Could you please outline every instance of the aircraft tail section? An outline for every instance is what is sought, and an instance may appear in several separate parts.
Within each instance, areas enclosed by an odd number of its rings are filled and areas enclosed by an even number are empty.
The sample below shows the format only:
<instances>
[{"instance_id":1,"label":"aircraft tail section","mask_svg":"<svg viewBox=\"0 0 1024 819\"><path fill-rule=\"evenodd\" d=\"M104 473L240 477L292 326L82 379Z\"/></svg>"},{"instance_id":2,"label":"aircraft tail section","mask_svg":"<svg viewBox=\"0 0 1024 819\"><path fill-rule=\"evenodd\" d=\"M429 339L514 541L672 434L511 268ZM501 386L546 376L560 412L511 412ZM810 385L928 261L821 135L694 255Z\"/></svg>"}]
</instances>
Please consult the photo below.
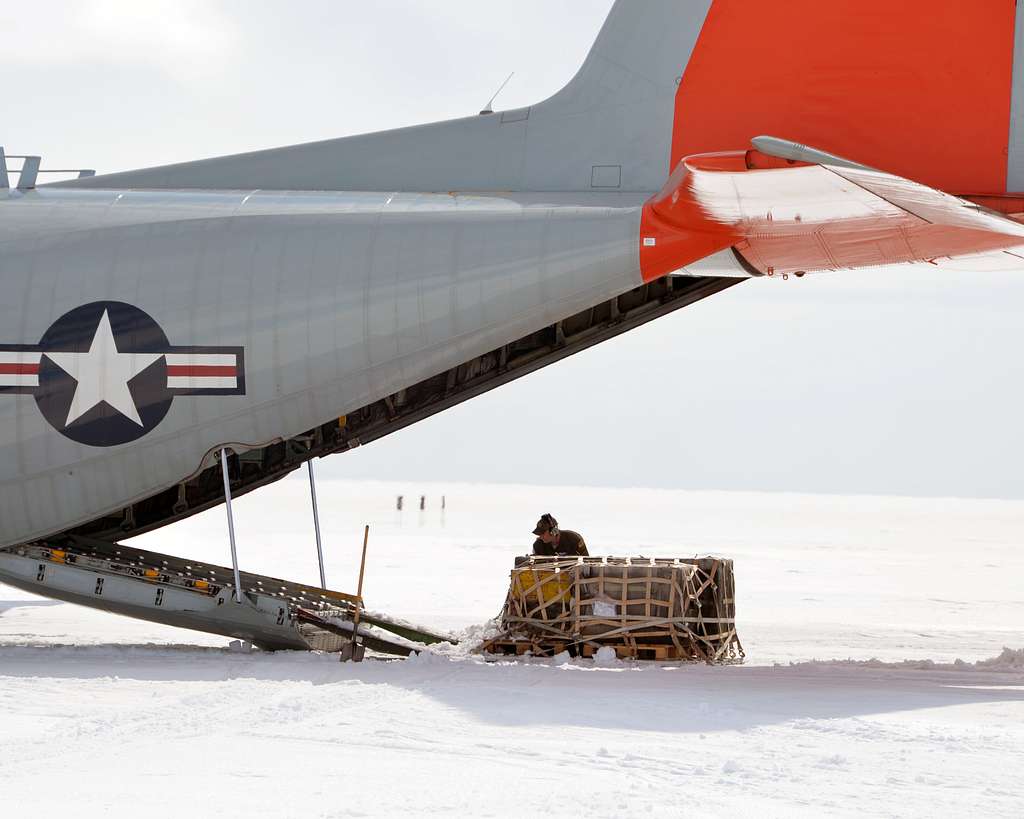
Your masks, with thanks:
<instances>
[{"instance_id":1,"label":"aircraft tail section","mask_svg":"<svg viewBox=\"0 0 1024 819\"><path fill-rule=\"evenodd\" d=\"M998 194L1024 190L1024 78L1022 16L1013 0L967 3L956 0L830 0L714 0L676 92L671 157L673 169L686 156L724 150L745 150L756 135L770 134L836 154L945 191L962 194Z\"/></svg>"},{"instance_id":2,"label":"aircraft tail section","mask_svg":"<svg viewBox=\"0 0 1024 819\"><path fill-rule=\"evenodd\" d=\"M532 106L408 128L65 182L74 187L231 188L338 190L598 192L654 193L684 157L708 152L748 149L751 138L764 133L811 146L952 193L995 195L1024 190L1024 64L1020 57L1024 33L1014 0L967 3L957 0L710 0L618 0L578 74L552 98Z\"/></svg>"},{"instance_id":3,"label":"aircraft tail section","mask_svg":"<svg viewBox=\"0 0 1024 819\"><path fill-rule=\"evenodd\" d=\"M652 192L660 189L668 173L676 85L704 22L712 0L647 0L615 3L583 66L565 87L548 100L532 106L425 125L210 159L68 181L61 186L104 188L179 188L331 190L398 190L416 192L471 191Z\"/></svg>"}]
</instances>

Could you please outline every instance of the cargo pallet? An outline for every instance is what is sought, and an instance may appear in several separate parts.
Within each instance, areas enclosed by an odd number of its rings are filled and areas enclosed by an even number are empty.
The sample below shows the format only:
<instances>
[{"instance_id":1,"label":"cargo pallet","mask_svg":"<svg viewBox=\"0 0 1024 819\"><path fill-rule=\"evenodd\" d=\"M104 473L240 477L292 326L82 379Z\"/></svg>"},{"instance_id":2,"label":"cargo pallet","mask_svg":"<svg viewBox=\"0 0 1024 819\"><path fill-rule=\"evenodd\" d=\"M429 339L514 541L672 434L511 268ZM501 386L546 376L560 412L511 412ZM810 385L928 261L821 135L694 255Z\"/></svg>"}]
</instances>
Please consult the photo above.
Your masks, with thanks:
<instances>
[{"instance_id":1,"label":"cargo pallet","mask_svg":"<svg viewBox=\"0 0 1024 819\"><path fill-rule=\"evenodd\" d=\"M517 558L501 618L501 633L483 643L478 650L488 654L550 657L565 651L575 656L591 657L603 646L611 647L621 659L697 661L715 663L742 661L744 652L735 629L735 588L732 561L720 558L666 559L602 557L535 557Z\"/></svg>"}]
</instances>

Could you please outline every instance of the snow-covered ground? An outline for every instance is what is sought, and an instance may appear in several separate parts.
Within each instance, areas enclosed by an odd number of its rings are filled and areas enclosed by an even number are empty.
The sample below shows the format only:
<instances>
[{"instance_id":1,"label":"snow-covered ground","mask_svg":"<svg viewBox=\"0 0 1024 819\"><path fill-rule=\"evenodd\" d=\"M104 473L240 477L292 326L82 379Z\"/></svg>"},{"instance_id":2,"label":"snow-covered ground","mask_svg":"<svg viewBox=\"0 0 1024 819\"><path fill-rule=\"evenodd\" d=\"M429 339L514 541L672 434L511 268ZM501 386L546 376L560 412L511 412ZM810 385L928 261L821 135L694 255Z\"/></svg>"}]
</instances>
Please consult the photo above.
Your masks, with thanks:
<instances>
[{"instance_id":1,"label":"snow-covered ground","mask_svg":"<svg viewBox=\"0 0 1024 819\"><path fill-rule=\"evenodd\" d=\"M353 590L363 522L372 525L365 593L369 607L469 637L500 609L513 556L527 549L534 520L546 510L585 535L593 553L679 556L716 552L736 560L739 632L749 658L744 666L718 667L566 661L485 662L466 651L471 640L411 660L342 665L330 656L230 652L225 640L46 601L0 585L0 816L181 816L199 811L221 816L535 815L560 816L1024 815L1024 502L499 486L323 482L318 486L330 587ZM318 580L306 482L292 478L235 503L240 555L245 568L297 580ZM222 509L135 540L148 548L223 563L230 561ZM405 495L405 511L394 510L397 494Z\"/></svg>"}]
</instances>

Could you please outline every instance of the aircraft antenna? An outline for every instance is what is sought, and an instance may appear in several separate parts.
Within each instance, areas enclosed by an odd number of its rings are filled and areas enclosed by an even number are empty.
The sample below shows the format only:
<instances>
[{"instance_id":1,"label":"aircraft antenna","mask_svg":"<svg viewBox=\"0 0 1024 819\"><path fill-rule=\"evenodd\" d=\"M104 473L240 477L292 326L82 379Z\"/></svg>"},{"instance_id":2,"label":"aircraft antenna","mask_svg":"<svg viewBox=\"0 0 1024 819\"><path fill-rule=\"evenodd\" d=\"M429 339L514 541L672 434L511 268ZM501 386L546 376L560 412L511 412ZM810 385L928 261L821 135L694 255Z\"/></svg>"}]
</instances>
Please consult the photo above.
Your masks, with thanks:
<instances>
[{"instance_id":1,"label":"aircraft antenna","mask_svg":"<svg viewBox=\"0 0 1024 819\"><path fill-rule=\"evenodd\" d=\"M508 83L514 75L514 70L508 76L500 85L483 109L479 111L480 115L493 114L493 103L496 98Z\"/></svg>"}]
</instances>

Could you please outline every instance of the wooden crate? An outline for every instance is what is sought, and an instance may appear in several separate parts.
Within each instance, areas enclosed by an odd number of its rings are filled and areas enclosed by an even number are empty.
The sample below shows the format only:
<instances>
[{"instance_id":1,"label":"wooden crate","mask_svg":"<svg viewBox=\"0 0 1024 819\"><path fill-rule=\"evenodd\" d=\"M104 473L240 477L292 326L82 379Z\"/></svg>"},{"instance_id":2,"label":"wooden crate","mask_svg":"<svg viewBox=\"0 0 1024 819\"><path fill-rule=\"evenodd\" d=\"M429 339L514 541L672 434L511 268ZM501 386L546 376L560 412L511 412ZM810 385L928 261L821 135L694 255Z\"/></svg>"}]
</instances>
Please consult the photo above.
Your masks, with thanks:
<instances>
[{"instance_id":1,"label":"wooden crate","mask_svg":"<svg viewBox=\"0 0 1024 819\"><path fill-rule=\"evenodd\" d=\"M481 644L480 651L513 655L552 656L564 650L579 656L592 656L601 646L612 646L619 658L665 660L691 660L711 663L741 660L744 655L735 627L735 588L732 561L720 558L672 559L597 557L529 557L517 559L501 617L501 634Z\"/></svg>"}]
</instances>

